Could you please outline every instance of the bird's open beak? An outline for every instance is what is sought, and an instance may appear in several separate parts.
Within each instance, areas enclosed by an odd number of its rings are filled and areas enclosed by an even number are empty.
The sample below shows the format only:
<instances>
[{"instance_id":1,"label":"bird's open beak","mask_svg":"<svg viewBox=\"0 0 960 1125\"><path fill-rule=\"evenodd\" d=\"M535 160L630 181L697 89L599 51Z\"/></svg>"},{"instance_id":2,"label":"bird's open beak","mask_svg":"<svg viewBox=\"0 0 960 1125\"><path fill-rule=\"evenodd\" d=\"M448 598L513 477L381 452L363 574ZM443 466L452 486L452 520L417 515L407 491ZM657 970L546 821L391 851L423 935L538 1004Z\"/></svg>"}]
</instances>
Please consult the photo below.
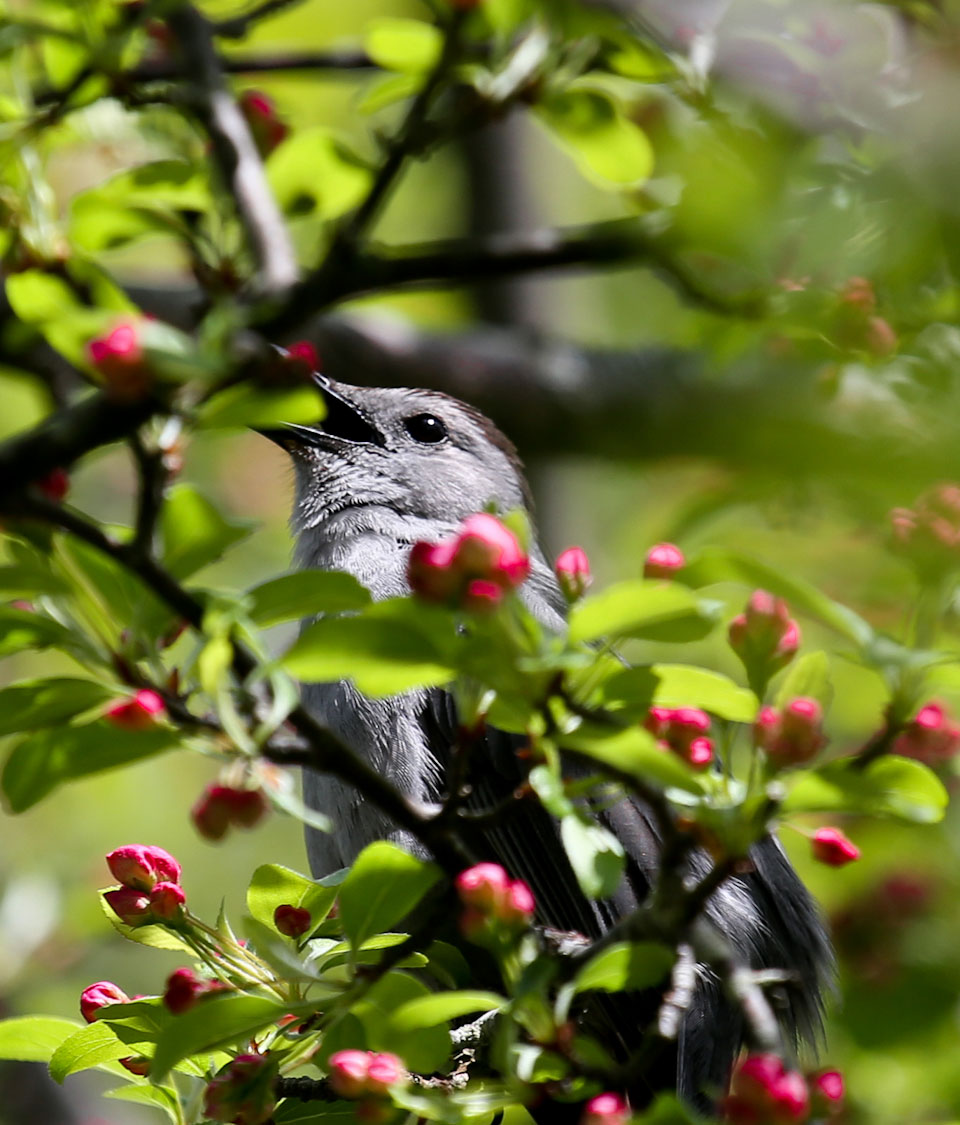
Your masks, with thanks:
<instances>
[{"instance_id":1,"label":"bird's open beak","mask_svg":"<svg viewBox=\"0 0 960 1125\"><path fill-rule=\"evenodd\" d=\"M305 447L315 447L336 452L342 451L347 446L364 444L385 445L384 436L364 415L357 406L346 398L337 385L327 377L317 374L314 378L323 399L326 410L325 417L314 426L287 423L277 427L256 428L257 432L279 445L288 452L293 453Z\"/></svg>"}]
</instances>

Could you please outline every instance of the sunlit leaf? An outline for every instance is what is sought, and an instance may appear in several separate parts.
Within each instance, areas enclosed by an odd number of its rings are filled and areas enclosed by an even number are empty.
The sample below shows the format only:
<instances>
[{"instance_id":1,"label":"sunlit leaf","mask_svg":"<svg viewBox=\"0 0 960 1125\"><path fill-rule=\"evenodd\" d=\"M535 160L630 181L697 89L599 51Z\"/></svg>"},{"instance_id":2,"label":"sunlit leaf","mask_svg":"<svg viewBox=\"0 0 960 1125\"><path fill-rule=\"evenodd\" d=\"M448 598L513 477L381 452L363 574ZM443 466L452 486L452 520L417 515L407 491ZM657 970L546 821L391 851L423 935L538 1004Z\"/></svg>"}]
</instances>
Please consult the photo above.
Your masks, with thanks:
<instances>
[{"instance_id":1,"label":"sunlit leaf","mask_svg":"<svg viewBox=\"0 0 960 1125\"><path fill-rule=\"evenodd\" d=\"M570 638L574 641L590 641L606 635L636 637L653 640L678 642L696 640L708 634L715 625L715 617L711 608L682 586L655 581L633 580L616 584L586 599L574 607L570 616Z\"/></svg>"},{"instance_id":2,"label":"sunlit leaf","mask_svg":"<svg viewBox=\"0 0 960 1125\"><path fill-rule=\"evenodd\" d=\"M440 871L435 864L424 862L388 842L377 842L363 849L340 888L340 916L345 932L356 948L372 935L388 929L408 914L440 877Z\"/></svg>"},{"instance_id":3,"label":"sunlit leaf","mask_svg":"<svg viewBox=\"0 0 960 1125\"><path fill-rule=\"evenodd\" d=\"M0 1059L48 1063L55 1052L67 1039L84 1026L78 1021L49 1016L25 1016L0 1021Z\"/></svg>"},{"instance_id":4,"label":"sunlit leaf","mask_svg":"<svg viewBox=\"0 0 960 1125\"><path fill-rule=\"evenodd\" d=\"M668 946L653 942L621 942L609 946L594 957L578 972L574 983L576 992L595 990L614 992L651 987L661 981L671 969L676 955Z\"/></svg>"},{"instance_id":5,"label":"sunlit leaf","mask_svg":"<svg viewBox=\"0 0 960 1125\"><path fill-rule=\"evenodd\" d=\"M249 593L252 603L250 614L255 623L263 627L298 618L312 617L322 613L335 613L362 608L370 603L372 597L353 575L338 571L304 570L273 579L253 588Z\"/></svg>"},{"instance_id":6,"label":"sunlit leaf","mask_svg":"<svg viewBox=\"0 0 960 1125\"><path fill-rule=\"evenodd\" d=\"M783 806L785 812L825 812L844 811L891 817L922 824L936 823L942 819L949 799L946 789L934 772L920 762L889 754L860 769L854 759L846 759L832 762L818 769L801 773L793 781Z\"/></svg>"}]
</instances>

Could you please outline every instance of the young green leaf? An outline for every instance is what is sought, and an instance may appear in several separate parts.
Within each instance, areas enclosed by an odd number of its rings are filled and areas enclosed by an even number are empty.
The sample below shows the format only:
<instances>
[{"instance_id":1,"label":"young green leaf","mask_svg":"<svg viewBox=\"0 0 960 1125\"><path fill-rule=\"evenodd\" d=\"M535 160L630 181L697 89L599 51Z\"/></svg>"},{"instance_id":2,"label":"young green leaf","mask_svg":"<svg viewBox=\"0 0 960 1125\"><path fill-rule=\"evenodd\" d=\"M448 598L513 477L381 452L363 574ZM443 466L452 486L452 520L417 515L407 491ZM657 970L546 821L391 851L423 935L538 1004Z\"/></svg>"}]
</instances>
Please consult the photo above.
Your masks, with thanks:
<instances>
[{"instance_id":1,"label":"young green leaf","mask_svg":"<svg viewBox=\"0 0 960 1125\"><path fill-rule=\"evenodd\" d=\"M758 702L753 692L741 687L727 677L715 672L693 666L677 664L657 664L647 667L628 668L611 676L603 685L604 698L609 701L622 701L642 711L653 705L667 707L697 707L730 721L751 722L756 718Z\"/></svg>"},{"instance_id":2,"label":"young green leaf","mask_svg":"<svg viewBox=\"0 0 960 1125\"><path fill-rule=\"evenodd\" d=\"M586 821L576 814L563 816L560 827L562 843L581 888L589 898L603 898L613 895L623 875L625 856L622 844L608 831L599 825Z\"/></svg>"},{"instance_id":3,"label":"young green leaf","mask_svg":"<svg viewBox=\"0 0 960 1125\"><path fill-rule=\"evenodd\" d=\"M106 701L111 696L107 688L93 681L73 678L52 678L16 683L0 691L0 736L23 730L34 730L66 722L77 715Z\"/></svg>"},{"instance_id":4,"label":"young green leaf","mask_svg":"<svg viewBox=\"0 0 960 1125\"><path fill-rule=\"evenodd\" d=\"M435 993L406 1002L393 1012L392 1019L397 1030L411 1032L445 1023L469 1014L499 1011L508 1004L507 998L491 992L474 990Z\"/></svg>"},{"instance_id":5,"label":"young green leaf","mask_svg":"<svg viewBox=\"0 0 960 1125\"><path fill-rule=\"evenodd\" d=\"M163 554L165 567L176 577L182 579L190 576L203 567L217 560L229 547L248 536L254 527L251 521L230 520L224 517L212 503L189 485L179 484L172 489L163 508L161 522L164 549Z\"/></svg>"},{"instance_id":6,"label":"young green leaf","mask_svg":"<svg viewBox=\"0 0 960 1125\"><path fill-rule=\"evenodd\" d=\"M85 1026L79 1021L45 1016L25 1016L0 1021L0 1059L48 1063L57 1049L73 1034Z\"/></svg>"},{"instance_id":7,"label":"young green leaf","mask_svg":"<svg viewBox=\"0 0 960 1125\"><path fill-rule=\"evenodd\" d=\"M794 780L783 806L784 813L843 811L893 817L914 823L929 824L942 820L949 799L946 789L934 772L920 762L889 754L860 769L853 758L831 762L819 769L801 773Z\"/></svg>"},{"instance_id":8,"label":"young green leaf","mask_svg":"<svg viewBox=\"0 0 960 1125\"><path fill-rule=\"evenodd\" d=\"M286 867L275 864L267 864L256 868L248 888L246 898L248 910L253 917L267 927L274 929L274 913L278 906L288 904L309 911L313 925L319 924L327 915L337 896L337 887L325 887Z\"/></svg>"},{"instance_id":9,"label":"young green leaf","mask_svg":"<svg viewBox=\"0 0 960 1125\"><path fill-rule=\"evenodd\" d=\"M356 948L369 937L386 930L406 916L440 878L440 870L436 865L420 860L388 842L376 842L363 849L340 888L340 916L346 934Z\"/></svg>"},{"instance_id":10,"label":"young green leaf","mask_svg":"<svg viewBox=\"0 0 960 1125\"><path fill-rule=\"evenodd\" d=\"M574 981L574 992L594 990L614 992L647 988L659 983L671 969L675 958L674 952L667 946L653 942L621 942L608 947L593 958L581 969Z\"/></svg>"},{"instance_id":11,"label":"young green leaf","mask_svg":"<svg viewBox=\"0 0 960 1125\"><path fill-rule=\"evenodd\" d=\"M391 971L379 980L353 1009L363 1025L369 1048L378 1051L388 1051L396 1053L410 1070L419 1073L429 1073L443 1070L449 1057L451 1041L449 1032L445 1024L423 1027L414 1034L396 1024L395 1014L410 1003L430 998L434 995L425 983L404 972Z\"/></svg>"},{"instance_id":12,"label":"young green leaf","mask_svg":"<svg viewBox=\"0 0 960 1125\"><path fill-rule=\"evenodd\" d=\"M715 620L711 608L682 586L647 580L634 580L616 584L578 604L570 613L570 641L592 641L605 636L626 636L665 641L691 641L705 636L714 628Z\"/></svg>"},{"instance_id":13,"label":"young green leaf","mask_svg":"<svg viewBox=\"0 0 960 1125\"><path fill-rule=\"evenodd\" d=\"M619 731L590 727L585 724L574 732L563 736L560 747L575 750L601 763L635 777L642 782L664 787L675 787L701 796L709 788L709 776L697 773L669 751L659 746L653 736L638 726Z\"/></svg>"},{"instance_id":14,"label":"young green leaf","mask_svg":"<svg viewBox=\"0 0 960 1125\"><path fill-rule=\"evenodd\" d=\"M29 649L44 649L50 647L58 647L69 651L75 646L75 640L70 630L51 618L41 613L5 605L0 607L0 658Z\"/></svg>"},{"instance_id":15,"label":"young green leaf","mask_svg":"<svg viewBox=\"0 0 960 1125\"><path fill-rule=\"evenodd\" d=\"M430 70L440 57L443 45L443 35L437 27L421 20L401 18L386 17L369 21L363 41L368 54L377 64L385 69L418 74Z\"/></svg>"},{"instance_id":16,"label":"young green leaf","mask_svg":"<svg viewBox=\"0 0 960 1125\"><path fill-rule=\"evenodd\" d=\"M71 1074L131 1055L131 1047L122 1041L107 1024L98 1021L76 1031L62 1042L50 1059L49 1070L54 1080L60 1083Z\"/></svg>"},{"instance_id":17,"label":"young green leaf","mask_svg":"<svg viewBox=\"0 0 960 1125\"><path fill-rule=\"evenodd\" d=\"M284 621L326 613L336 613L361 609L372 602L370 594L353 575L338 571L304 570L276 578L254 587L248 594L253 604L249 615L258 626L267 627Z\"/></svg>"},{"instance_id":18,"label":"young green leaf","mask_svg":"<svg viewBox=\"0 0 960 1125\"><path fill-rule=\"evenodd\" d=\"M652 147L644 131L624 114L609 95L599 89L573 88L545 99L538 107L538 116L562 147L570 153L586 176L600 187L621 187L639 185L652 173L654 156Z\"/></svg>"}]
</instances>

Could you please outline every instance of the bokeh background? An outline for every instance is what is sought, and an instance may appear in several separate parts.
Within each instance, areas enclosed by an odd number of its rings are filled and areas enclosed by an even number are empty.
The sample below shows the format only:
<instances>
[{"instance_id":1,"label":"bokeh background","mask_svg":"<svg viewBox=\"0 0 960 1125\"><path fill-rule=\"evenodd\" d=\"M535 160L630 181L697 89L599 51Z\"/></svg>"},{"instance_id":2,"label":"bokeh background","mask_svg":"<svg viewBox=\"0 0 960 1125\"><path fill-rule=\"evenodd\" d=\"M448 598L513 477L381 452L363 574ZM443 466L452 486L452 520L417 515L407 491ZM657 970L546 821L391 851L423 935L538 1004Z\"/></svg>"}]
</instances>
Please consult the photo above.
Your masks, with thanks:
<instances>
[{"instance_id":1,"label":"bokeh background","mask_svg":"<svg viewBox=\"0 0 960 1125\"><path fill-rule=\"evenodd\" d=\"M649 265L398 295L353 303L341 312L385 332L455 333L481 326L568 342L621 363L640 397L680 368L689 372L689 396L645 420L634 444L600 426L588 437L555 432L528 457L543 543L551 554L574 542L588 549L599 583L638 574L645 551L656 541L734 546L816 583L895 636L906 637L916 593L909 567L889 548L887 512L948 472L956 449L960 184L954 117L960 88L960 4L663 1L613 7L622 18L642 16L675 61L664 70L656 50L607 84L652 143L652 177L628 189L599 183L530 116L521 114L411 166L376 232L383 241L408 243L463 234L639 215L671 225L678 260L713 296L698 302ZM178 855L196 912L240 911L249 874L262 861L304 868L300 827L280 817L219 847L197 838L188 807L216 772L216 763L181 752L73 784L20 817L0 815L0 1007L6 1013L76 1014L79 991L94 979L111 978L130 994L157 992L177 957L125 944L102 917L95 891L108 880L102 856L123 842L157 843ZM841 871L812 866L803 837L786 829L783 841L833 922L840 958L839 987L830 1008L822 1056L847 1074L850 1102L844 1121L881 1124L960 1121L960 817L928 829L850 821L864 859ZM282 453L254 434L215 432L193 438L182 471L234 518L257 521L250 537L200 576L205 586L238 590L289 568L290 475ZM364 70L237 77L237 86L267 90L294 132L321 125L361 158L375 154L373 131L389 125L396 107L369 111L381 74ZM48 167L61 212L69 217L72 199L119 171L166 152L164 128L105 102L64 122ZM243 51L358 47L368 21L390 16L430 17L430 6L412 2L306 0L260 26ZM834 697L827 721L835 752L854 749L879 725L886 692L878 675L857 666L811 625L806 643L830 646ZM75 473L71 501L106 520L128 521L133 479L125 456L108 452L88 459ZM157 237L101 256L129 284L176 286L188 280L173 244ZM0 368L0 438L29 426L49 408L42 391L11 369ZM137 1108L95 1099L97 1078L69 1079L70 1110L51 1106L49 1120L136 1122ZM9 659L0 668L3 682L56 672L62 657L47 652ZM850 312L853 278L868 279L878 325ZM707 665L737 676L731 653L716 639L694 654ZM323 222L306 217L294 226L306 260L315 253ZM506 397L497 417L521 442L530 425ZM11 1097L0 1101L2 1125L37 1120ZM10 10L44 12L41 0L10 1ZM744 311L743 297L766 295L763 311ZM960 686L945 681L943 698L960 707ZM672 659L678 652L662 647L632 654ZM712 411L732 387L739 407ZM210 14L233 13L233 3L207 4ZM948 621L943 644L955 650L957 638ZM589 416L590 379L579 390ZM745 596L730 589L731 609Z\"/></svg>"}]
</instances>

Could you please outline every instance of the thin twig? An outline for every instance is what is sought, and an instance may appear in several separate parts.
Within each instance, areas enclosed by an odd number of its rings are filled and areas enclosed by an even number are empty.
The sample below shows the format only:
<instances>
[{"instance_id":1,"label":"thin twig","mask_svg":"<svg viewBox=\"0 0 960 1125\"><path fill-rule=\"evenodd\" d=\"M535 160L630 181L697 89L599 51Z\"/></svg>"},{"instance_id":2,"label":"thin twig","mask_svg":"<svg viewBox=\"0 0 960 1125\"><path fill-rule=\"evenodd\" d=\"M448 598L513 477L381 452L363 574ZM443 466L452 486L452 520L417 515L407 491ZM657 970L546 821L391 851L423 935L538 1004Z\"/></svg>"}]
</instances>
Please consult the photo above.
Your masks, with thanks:
<instances>
[{"instance_id":1,"label":"thin twig","mask_svg":"<svg viewBox=\"0 0 960 1125\"><path fill-rule=\"evenodd\" d=\"M263 0L251 9L236 16L218 21L213 26L214 34L218 37L223 38L240 39L245 38L253 24L267 19L298 3L302 4L303 0Z\"/></svg>"}]
</instances>

